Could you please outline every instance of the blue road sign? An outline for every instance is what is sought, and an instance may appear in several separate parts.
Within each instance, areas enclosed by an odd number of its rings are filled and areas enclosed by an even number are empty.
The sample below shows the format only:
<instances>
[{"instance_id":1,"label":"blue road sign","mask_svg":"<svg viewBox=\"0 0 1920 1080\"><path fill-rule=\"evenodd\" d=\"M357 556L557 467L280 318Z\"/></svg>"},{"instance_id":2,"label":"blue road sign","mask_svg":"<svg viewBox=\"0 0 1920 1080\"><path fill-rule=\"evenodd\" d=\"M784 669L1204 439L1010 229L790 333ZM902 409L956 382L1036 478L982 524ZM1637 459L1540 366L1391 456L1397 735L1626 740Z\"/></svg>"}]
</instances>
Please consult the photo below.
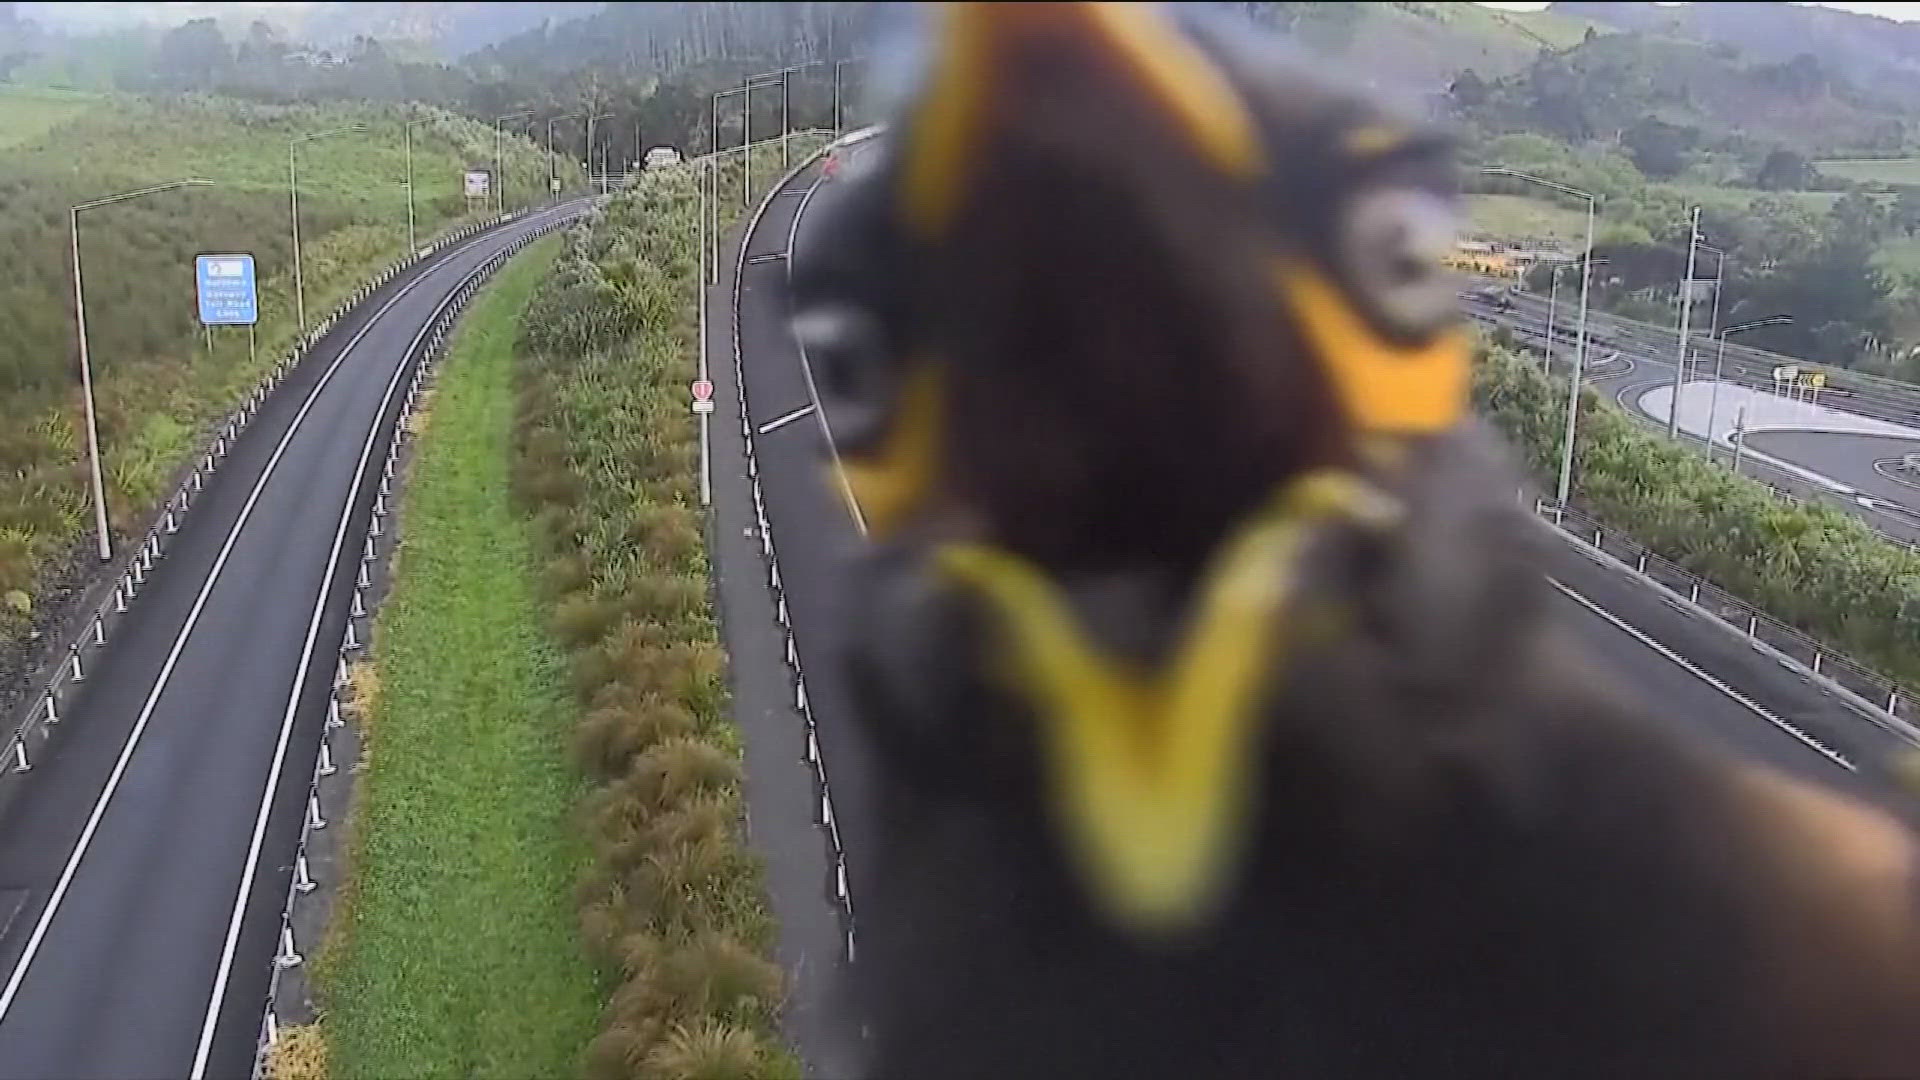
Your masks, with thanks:
<instances>
[{"instance_id":1,"label":"blue road sign","mask_svg":"<svg viewBox=\"0 0 1920 1080\"><path fill-rule=\"evenodd\" d=\"M203 325L252 325L258 322L258 310L254 258L249 254L201 255L196 257L196 276L199 318Z\"/></svg>"}]
</instances>

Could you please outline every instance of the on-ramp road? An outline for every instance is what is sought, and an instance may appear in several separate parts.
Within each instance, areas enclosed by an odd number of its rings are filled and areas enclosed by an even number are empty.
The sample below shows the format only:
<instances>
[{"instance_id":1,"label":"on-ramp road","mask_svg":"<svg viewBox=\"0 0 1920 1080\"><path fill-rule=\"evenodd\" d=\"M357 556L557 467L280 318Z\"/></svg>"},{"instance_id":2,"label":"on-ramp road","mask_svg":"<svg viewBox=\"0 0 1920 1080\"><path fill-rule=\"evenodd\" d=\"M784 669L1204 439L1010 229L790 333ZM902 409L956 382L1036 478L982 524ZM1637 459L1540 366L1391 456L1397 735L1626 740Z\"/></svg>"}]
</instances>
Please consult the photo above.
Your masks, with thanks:
<instances>
[{"instance_id":1,"label":"on-ramp road","mask_svg":"<svg viewBox=\"0 0 1920 1080\"><path fill-rule=\"evenodd\" d=\"M786 259L818 170L810 168L772 199L745 244L738 328L746 397L756 436L758 471L824 759L831 774L836 817L846 850L856 914L873 867L862 857L871 850L866 752L846 714L847 688L832 663L840 621L839 555L858 533L844 490L829 473L832 417L820 414L805 362L787 326ZM1548 544L1548 570L1556 584L1565 626L1612 679L1685 734L1796 774L1852 790L1890 796L1895 788L1883 762L1902 741L1824 689L1766 657L1713 622L1689 613L1649 587L1555 539ZM719 549L721 574L759 573L757 543ZM721 382L723 417L734 405L730 375ZM747 483L743 475L722 477L722 484Z\"/></svg>"},{"instance_id":2,"label":"on-ramp road","mask_svg":"<svg viewBox=\"0 0 1920 1080\"><path fill-rule=\"evenodd\" d=\"M388 283L341 321L272 394L194 505L173 545L66 711L61 727L0 816L0 1078L246 1076L250 1072L283 901L353 577L391 424L422 331L465 278L515 239L582 206L564 203L455 244Z\"/></svg>"}]
</instances>

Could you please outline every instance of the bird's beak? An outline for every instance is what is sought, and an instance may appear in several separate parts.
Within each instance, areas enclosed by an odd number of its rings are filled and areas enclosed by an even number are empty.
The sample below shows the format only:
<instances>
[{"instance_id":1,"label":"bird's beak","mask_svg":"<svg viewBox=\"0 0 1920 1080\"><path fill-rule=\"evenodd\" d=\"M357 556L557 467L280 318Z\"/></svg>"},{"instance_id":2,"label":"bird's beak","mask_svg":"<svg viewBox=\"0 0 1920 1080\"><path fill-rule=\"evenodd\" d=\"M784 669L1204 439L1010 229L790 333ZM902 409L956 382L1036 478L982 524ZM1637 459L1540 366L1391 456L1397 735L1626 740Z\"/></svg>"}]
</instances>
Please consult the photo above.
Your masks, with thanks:
<instances>
[{"instance_id":1,"label":"bird's beak","mask_svg":"<svg viewBox=\"0 0 1920 1080\"><path fill-rule=\"evenodd\" d=\"M1162 667L1147 669L1114 661L1087 641L1051 580L1014 555L982 546L952 545L940 551L943 569L982 599L1002 630L1001 674L1035 714L1052 815L1092 897L1114 924L1145 939L1170 940L1204 925L1224 898L1251 828L1250 795L1257 785L1259 723L1272 688L1268 681L1304 624L1292 607L1295 568L1316 526L1336 517L1376 527L1390 524L1397 510L1379 493L1342 473L1316 471L1291 482L1275 503L1222 546L1200 586L1186 636Z\"/></svg>"},{"instance_id":2,"label":"bird's beak","mask_svg":"<svg viewBox=\"0 0 1920 1080\"><path fill-rule=\"evenodd\" d=\"M932 79L907 127L912 141L906 149L902 204L910 229L923 240L938 239L952 223L970 178L990 162L986 153L998 124L1078 72L1097 69L1128 90L1133 101L1107 103L1113 108L1142 107L1158 112L1198 154L1225 176L1252 177L1261 167L1261 154L1252 118L1220 72L1199 51L1169 28L1151 5L1126 3L1001 3L957 2L940 5Z\"/></svg>"}]
</instances>

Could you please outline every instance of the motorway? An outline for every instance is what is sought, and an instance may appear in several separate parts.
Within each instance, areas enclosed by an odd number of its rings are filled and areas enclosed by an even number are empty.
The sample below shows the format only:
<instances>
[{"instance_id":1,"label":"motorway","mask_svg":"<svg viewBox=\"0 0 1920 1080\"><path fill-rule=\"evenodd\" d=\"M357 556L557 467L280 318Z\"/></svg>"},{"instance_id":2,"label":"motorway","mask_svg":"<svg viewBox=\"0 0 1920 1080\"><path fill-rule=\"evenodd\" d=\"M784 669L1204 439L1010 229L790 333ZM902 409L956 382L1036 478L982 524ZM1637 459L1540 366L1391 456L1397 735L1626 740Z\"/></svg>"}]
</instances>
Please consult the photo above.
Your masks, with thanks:
<instances>
[{"instance_id":1,"label":"motorway","mask_svg":"<svg viewBox=\"0 0 1920 1080\"><path fill-rule=\"evenodd\" d=\"M340 321L268 399L194 504L173 544L67 710L62 726L0 817L0 1078L247 1076L252 1066L276 935L333 675L360 543L370 516L377 472L424 329L465 278L515 239L584 205L571 203L531 214L447 248L387 283Z\"/></svg>"},{"instance_id":2,"label":"motorway","mask_svg":"<svg viewBox=\"0 0 1920 1080\"><path fill-rule=\"evenodd\" d=\"M1742 440L1750 450L1779 459L1825 478L1827 484L1747 455L1741 471L1797 497L1845 508L1891 539L1910 544L1920 543L1920 488L1886 476L1890 469L1874 465L1920 449L1920 441L1825 431L1753 431ZM1644 394L1673 386L1676 334L1610 317L1590 325L1589 356L1600 362L1591 365L1585 384L1616 402L1650 428L1665 431L1665 414L1652 415L1640 404ZM1547 304L1525 294L1515 294L1515 306L1506 312L1469 299L1467 309L1482 323L1510 325L1536 341L1543 338ZM1833 407L1909 427L1919 422L1903 401L1877 397L1828 398ZM1757 390L1772 385L1756 362L1733 363L1734 347L1728 346L1727 384ZM1562 306L1555 360L1556 377L1564 378L1564 362L1572 350L1564 332L1572 316ZM1725 461L1732 451L1722 443L1713 452ZM1682 438L1697 446L1704 441L1683 431ZM1722 405L1722 417L1732 412L1731 405ZM1702 356L1711 353L1706 345L1699 345Z\"/></svg>"},{"instance_id":3,"label":"motorway","mask_svg":"<svg viewBox=\"0 0 1920 1080\"><path fill-rule=\"evenodd\" d=\"M870 883L871 820L867 751L847 715L847 689L834 661L843 617L842 559L860 539L847 496L833 476L830 418L822 414L803 358L788 328L784 254L792 243L817 172L808 169L771 201L745 244L738 330L748 411L757 434L758 470L824 759L830 769L836 815L847 853L855 908ZM1757 651L1716 621L1691 613L1651 587L1559 540L1544 540L1540 559L1554 587L1560 625L1613 681L1687 736L1816 781L1885 798L1899 797L1885 763L1904 743L1838 697ZM722 577L764 574L757 544L735 544L718 555ZM730 375L720 381L723 417L736 406ZM786 879L792 888L813 888L813 882L797 872ZM744 471L719 478L722 486L748 484ZM778 872L769 879L777 893L783 885Z\"/></svg>"}]
</instances>

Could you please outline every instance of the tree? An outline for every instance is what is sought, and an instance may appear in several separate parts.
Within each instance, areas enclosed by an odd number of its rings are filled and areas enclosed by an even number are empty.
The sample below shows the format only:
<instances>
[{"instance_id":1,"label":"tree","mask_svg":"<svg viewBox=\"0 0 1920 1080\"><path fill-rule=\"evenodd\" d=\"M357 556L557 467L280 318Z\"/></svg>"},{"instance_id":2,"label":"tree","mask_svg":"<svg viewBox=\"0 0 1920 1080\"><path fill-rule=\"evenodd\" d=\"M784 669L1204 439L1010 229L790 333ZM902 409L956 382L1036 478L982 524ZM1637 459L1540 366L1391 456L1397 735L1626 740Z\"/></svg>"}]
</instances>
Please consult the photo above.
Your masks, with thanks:
<instances>
[{"instance_id":1,"label":"tree","mask_svg":"<svg viewBox=\"0 0 1920 1080\"><path fill-rule=\"evenodd\" d=\"M1662 178L1675 176L1685 168L1689 151L1697 140L1698 132L1694 129L1671 124L1650 116L1637 121L1623 132L1621 140L1636 165L1648 176Z\"/></svg>"},{"instance_id":2,"label":"tree","mask_svg":"<svg viewBox=\"0 0 1920 1080\"><path fill-rule=\"evenodd\" d=\"M189 21L169 31L162 39L155 61L155 75L162 85L180 89L202 89L217 84L224 76L232 61L231 52L215 18L202 18Z\"/></svg>"},{"instance_id":3,"label":"tree","mask_svg":"<svg viewBox=\"0 0 1920 1080\"><path fill-rule=\"evenodd\" d=\"M1803 190L1815 181L1818 174L1813 165L1802 155L1790 149L1782 147L1772 150L1765 159L1755 177L1756 186L1768 190Z\"/></svg>"}]
</instances>

